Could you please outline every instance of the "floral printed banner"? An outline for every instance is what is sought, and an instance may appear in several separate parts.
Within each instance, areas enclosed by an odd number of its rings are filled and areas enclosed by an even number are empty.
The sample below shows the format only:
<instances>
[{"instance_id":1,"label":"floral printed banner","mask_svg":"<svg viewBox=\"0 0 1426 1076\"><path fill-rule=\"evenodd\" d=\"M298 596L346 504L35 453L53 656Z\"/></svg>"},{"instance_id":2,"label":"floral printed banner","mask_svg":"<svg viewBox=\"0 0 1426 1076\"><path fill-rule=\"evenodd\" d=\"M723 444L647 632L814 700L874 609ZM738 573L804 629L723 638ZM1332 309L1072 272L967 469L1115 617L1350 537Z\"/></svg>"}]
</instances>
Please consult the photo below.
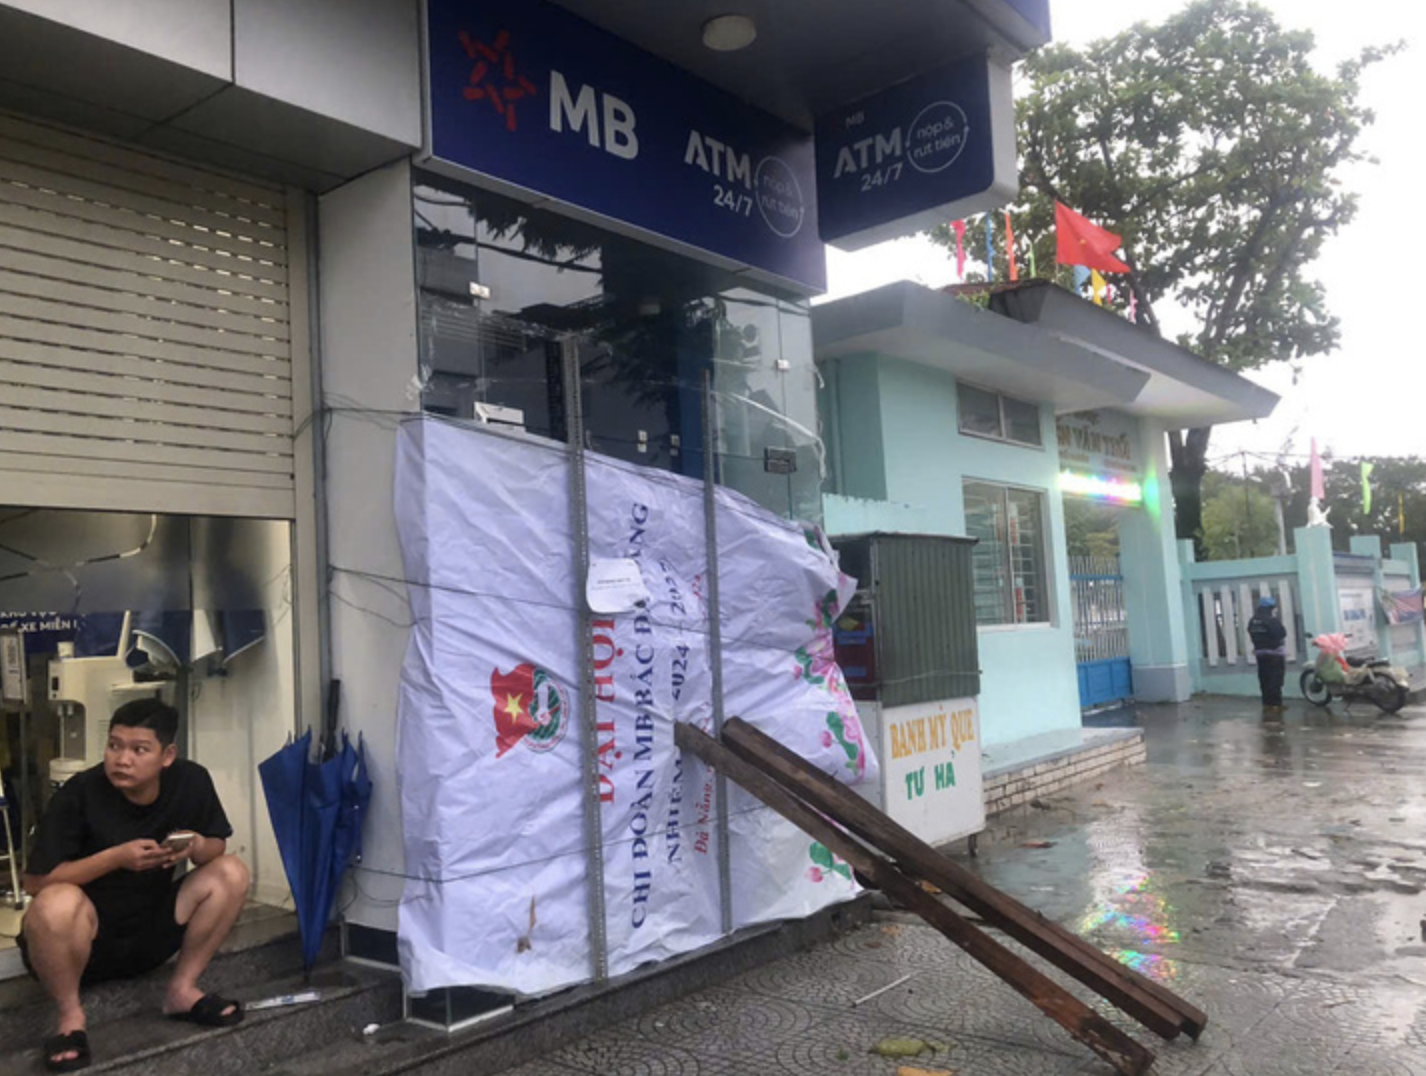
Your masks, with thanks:
<instances>
[{"instance_id":1,"label":"floral printed banner","mask_svg":"<svg viewBox=\"0 0 1426 1076\"><path fill-rule=\"evenodd\" d=\"M586 588L577 577L567 455L556 445L423 419L404 423L398 441L397 514L415 623L402 676L399 749L407 882L397 934L403 969L412 990L476 984L535 995L587 980L593 975L584 826L584 725L578 607ZM590 557L636 564L649 599L622 611L592 614L592 639L608 968L614 974L708 945L722 935L714 774L673 746L675 721L712 728L713 704L703 485L679 476L589 454L585 459ZM832 624L854 589L819 531L781 519L733 492L716 490L725 715L741 716L845 782L875 781L877 769L832 649ZM844 863L752 798L732 788L729 833L735 925L809 914L858 891Z\"/></svg>"}]
</instances>

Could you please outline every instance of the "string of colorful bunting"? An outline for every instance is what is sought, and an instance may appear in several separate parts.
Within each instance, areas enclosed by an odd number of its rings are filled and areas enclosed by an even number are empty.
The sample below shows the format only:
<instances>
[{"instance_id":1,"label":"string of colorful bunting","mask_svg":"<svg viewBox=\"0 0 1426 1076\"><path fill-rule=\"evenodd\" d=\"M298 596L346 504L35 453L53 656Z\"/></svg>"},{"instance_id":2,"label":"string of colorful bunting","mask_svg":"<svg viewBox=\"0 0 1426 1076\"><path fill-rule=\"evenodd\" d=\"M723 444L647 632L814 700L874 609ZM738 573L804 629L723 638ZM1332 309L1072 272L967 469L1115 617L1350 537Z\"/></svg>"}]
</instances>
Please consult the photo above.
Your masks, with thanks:
<instances>
[{"instance_id":1,"label":"string of colorful bunting","mask_svg":"<svg viewBox=\"0 0 1426 1076\"><path fill-rule=\"evenodd\" d=\"M1122 237L1094 223L1056 200L1055 207L1056 241L1056 264L1072 266L1075 291L1081 292L1088 284L1092 301L1100 306L1113 301L1114 290L1102 273L1130 273L1132 268L1115 254L1122 246ZM1321 461L1314 438L1311 445L1310 462L1310 499L1319 511L1326 494ZM1012 214L1007 208L1004 212L1006 271L1009 281L1018 282L1019 274ZM1371 478L1375 464L1367 460L1360 460L1361 512L1369 516L1373 504ZM983 217L987 281L995 281L994 228L990 212ZM963 219L950 223L956 242L957 275L963 281L966 258L964 239L967 226ZM1128 293L1127 318L1137 323L1138 297L1132 287ZM1404 494L1397 492L1398 534L1405 534ZM1038 276L1034 243L1028 247L1031 278Z\"/></svg>"},{"instance_id":2,"label":"string of colorful bunting","mask_svg":"<svg viewBox=\"0 0 1426 1076\"><path fill-rule=\"evenodd\" d=\"M1090 285L1092 299L1097 306L1113 301L1114 289L1101 273L1130 273L1130 267L1113 253L1122 246L1122 238L1056 201L1056 264L1073 266L1075 290L1082 291L1086 284ZM1010 282L1019 282L1020 276L1012 214L1007 208L1004 214L1006 274ZM989 282L995 281L995 229L991 213L983 216L986 276ZM965 280L966 253L964 243L968 223L964 219L951 222L950 227L955 239L955 253L958 279ZM1029 263L1031 278L1038 277L1035 247L1032 242L1029 247ZM1137 322L1137 295L1130 289L1128 317Z\"/></svg>"},{"instance_id":3,"label":"string of colorful bunting","mask_svg":"<svg viewBox=\"0 0 1426 1076\"><path fill-rule=\"evenodd\" d=\"M1208 458L1207 462L1211 465L1231 460L1242 460L1245 476L1249 458L1280 467L1292 460L1307 459L1309 475L1309 521L1327 522L1324 507L1326 496L1326 484L1322 457L1318 450L1316 438L1311 438L1309 454L1285 452L1267 453L1239 450ZM1374 485L1372 478L1377 465L1374 460L1350 457L1337 459L1342 464L1356 463L1362 515L1371 515L1380 482ZM1406 535L1405 500L1404 492L1397 488L1396 504L1397 512L1396 520L1398 535ZM1409 489L1418 489L1414 484Z\"/></svg>"}]
</instances>

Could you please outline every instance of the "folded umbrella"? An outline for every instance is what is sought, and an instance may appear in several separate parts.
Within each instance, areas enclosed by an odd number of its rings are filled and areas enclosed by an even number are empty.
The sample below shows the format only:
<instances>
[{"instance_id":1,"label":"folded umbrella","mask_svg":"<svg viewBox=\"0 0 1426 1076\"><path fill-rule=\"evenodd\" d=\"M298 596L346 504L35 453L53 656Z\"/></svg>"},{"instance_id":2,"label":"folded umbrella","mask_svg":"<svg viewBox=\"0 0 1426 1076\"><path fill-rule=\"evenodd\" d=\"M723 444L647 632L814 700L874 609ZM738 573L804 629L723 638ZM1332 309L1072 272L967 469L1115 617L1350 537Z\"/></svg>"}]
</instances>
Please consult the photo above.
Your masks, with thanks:
<instances>
[{"instance_id":1,"label":"folded umbrella","mask_svg":"<svg viewBox=\"0 0 1426 1076\"><path fill-rule=\"evenodd\" d=\"M304 966L309 972L318 955L342 879L350 863L360 855L362 822L370 799L372 788L365 761L364 745L359 738L355 747L344 732L341 747L330 759L320 762L311 760L312 736L310 730L260 763L259 770L276 839L293 896L301 936Z\"/></svg>"}]
</instances>

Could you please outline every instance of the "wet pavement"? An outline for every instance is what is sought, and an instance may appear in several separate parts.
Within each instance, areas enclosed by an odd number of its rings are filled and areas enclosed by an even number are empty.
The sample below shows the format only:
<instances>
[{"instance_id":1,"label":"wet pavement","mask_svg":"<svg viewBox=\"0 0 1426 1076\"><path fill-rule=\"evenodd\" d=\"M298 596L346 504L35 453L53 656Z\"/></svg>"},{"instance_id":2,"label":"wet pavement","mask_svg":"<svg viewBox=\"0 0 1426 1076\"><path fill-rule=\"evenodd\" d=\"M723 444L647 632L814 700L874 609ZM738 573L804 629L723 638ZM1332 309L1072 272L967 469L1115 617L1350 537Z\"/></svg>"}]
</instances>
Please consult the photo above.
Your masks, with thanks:
<instances>
[{"instance_id":1,"label":"wet pavement","mask_svg":"<svg viewBox=\"0 0 1426 1076\"><path fill-rule=\"evenodd\" d=\"M1294 702L1281 723L1266 723L1250 700L1211 698L1179 705L1139 707L1135 718L1146 730L1148 762L993 821L974 866L988 880L1183 994L1208 1013L1210 1024L1199 1041L1163 1042L1102 1003L1094 1005L1159 1055L1152 1072L1173 1076L1426 1075L1426 740L1426 706L1414 705L1389 718L1368 707L1323 711ZM853 934L654 1010L514 1070L520 1076L715 1074L895 1075L900 1065L964 1075L1067 1076L1113 1070L952 944L905 913L887 911ZM923 1040L939 1048L914 1060L884 1058L870 1051L888 1038Z\"/></svg>"}]
</instances>

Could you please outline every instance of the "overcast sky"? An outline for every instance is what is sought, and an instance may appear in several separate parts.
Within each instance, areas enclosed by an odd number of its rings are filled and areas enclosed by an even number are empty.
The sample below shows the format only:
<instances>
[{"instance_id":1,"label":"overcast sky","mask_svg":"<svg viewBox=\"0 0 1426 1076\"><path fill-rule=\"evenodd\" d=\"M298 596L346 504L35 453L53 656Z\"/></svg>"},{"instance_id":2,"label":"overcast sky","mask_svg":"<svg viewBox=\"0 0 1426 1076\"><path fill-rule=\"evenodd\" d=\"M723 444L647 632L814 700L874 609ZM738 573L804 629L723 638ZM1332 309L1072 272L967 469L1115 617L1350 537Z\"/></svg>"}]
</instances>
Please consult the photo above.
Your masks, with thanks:
<instances>
[{"instance_id":1,"label":"overcast sky","mask_svg":"<svg viewBox=\"0 0 1426 1076\"><path fill-rule=\"evenodd\" d=\"M1363 145L1380 163L1358 167L1347 181L1362 197L1358 218L1327 245L1314 273L1327 286L1328 308L1342 320L1342 344L1338 353L1307 360L1297 385L1283 363L1247 375L1283 397L1271 419L1218 427L1210 447L1210 460L1241 451L1274 455L1288 441L1292 453L1306 454L1312 436L1339 455L1426 455L1426 350L1411 301L1420 273L1411 260L1419 240L1426 134L1426 6L1415 0L1262 0L1286 27L1313 30L1324 69L1366 45L1405 39L1409 50L1372 69L1364 78L1364 103L1377 112L1376 124L1366 132ZM924 239L911 237L848 255L829 249L830 296L842 296L907 277L934 287L956 281L953 258ZM1140 20L1157 21L1184 6L1184 0L1051 0L1056 40L1078 45L1114 33Z\"/></svg>"}]
</instances>

